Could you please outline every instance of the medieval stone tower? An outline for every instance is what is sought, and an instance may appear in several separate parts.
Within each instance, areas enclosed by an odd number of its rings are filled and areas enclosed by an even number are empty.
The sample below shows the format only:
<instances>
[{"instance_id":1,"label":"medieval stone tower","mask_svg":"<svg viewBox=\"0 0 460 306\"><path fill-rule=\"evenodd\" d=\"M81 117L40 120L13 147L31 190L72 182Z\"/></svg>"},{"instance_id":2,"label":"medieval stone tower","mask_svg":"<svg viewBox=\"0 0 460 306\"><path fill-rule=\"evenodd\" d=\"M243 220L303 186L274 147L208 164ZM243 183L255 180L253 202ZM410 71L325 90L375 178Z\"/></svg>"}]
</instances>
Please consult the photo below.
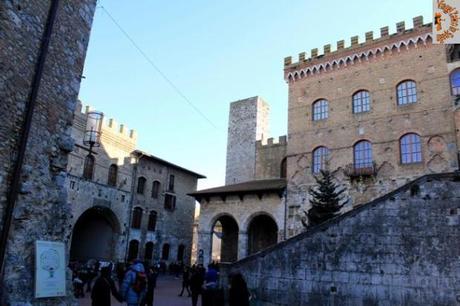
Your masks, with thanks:
<instances>
[{"instance_id":1,"label":"medieval stone tower","mask_svg":"<svg viewBox=\"0 0 460 306\"><path fill-rule=\"evenodd\" d=\"M248 181L255 179L256 153L256 141L260 141L265 142L269 134L269 105L261 98L256 96L249 98L233 102L230 105L228 131L226 169L226 185Z\"/></svg>"}]
</instances>

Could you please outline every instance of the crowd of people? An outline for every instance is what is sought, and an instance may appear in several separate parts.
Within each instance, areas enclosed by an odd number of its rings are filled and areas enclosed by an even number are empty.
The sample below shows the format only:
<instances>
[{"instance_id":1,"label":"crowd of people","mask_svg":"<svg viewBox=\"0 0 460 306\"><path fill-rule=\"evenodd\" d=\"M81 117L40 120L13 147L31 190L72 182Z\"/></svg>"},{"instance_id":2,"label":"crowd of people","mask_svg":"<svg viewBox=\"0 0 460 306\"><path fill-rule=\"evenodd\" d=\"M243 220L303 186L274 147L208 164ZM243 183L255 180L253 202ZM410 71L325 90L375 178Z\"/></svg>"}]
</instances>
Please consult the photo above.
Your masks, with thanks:
<instances>
[{"instance_id":1,"label":"crowd of people","mask_svg":"<svg viewBox=\"0 0 460 306\"><path fill-rule=\"evenodd\" d=\"M219 267L216 263L211 263L206 270L203 265L194 265L190 267L180 264L172 264L166 272L165 265L157 264L153 266L149 266L138 260L136 260L127 265L121 264L114 265L95 261L84 264L73 263L70 267L73 272L74 293L76 298L85 297L85 293L89 293L93 306L110 306L112 296L117 300L129 306L152 306L154 301L154 292L158 275L169 273L182 278L182 287L178 295L182 296L186 292L191 299L192 306L198 306L199 295L201 296L202 306L217 306L224 305L224 298L223 289L218 287ZM229 300L230 306L249 306L250 295L245 282L241 274L234 274L230 277ZM119 281L116 286L113 276Z\"/></svg>"}]
</instances>

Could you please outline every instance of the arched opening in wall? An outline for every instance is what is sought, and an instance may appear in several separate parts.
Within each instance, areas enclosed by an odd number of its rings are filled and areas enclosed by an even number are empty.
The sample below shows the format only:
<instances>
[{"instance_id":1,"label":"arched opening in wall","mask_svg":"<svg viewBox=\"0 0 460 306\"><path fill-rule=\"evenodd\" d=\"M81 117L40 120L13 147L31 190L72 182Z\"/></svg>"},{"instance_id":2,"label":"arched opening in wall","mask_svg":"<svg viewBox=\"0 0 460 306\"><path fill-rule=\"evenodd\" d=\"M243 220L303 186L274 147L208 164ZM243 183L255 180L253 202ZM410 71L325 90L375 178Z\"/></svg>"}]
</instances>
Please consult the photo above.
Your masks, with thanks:
<instances>
[{"instance_id":1,"label":"arched opening in wall","mask_svg":"<svg viewBox=\"0 0 460 306\"><path fill-rule=\"evenodd\" d=\"M278 235L278 227L274 219L267 215L258 215L251 220L248 227L248 254L250 255L262 250L268 247L277 243Z\"/></svg>"},{"instance_id":2,"label":"arched opening in wall","mask_svg":"<svg viewBox=\"0 0 460 306\"><path fill-rule=\"evenodd\" d=\"M152 260L153 256L153 250L154 246L153 242L149 242L145 244L145 248L144 259L146 262L150 262Z\"/></svg>"},{"instance_id":3,"label":"arched opening in wall","mask_svg":"<svg viewBox=\"0 0 460 306\"><path fill-rule=\"evenodd\" d=\"M183 262L184 261L185 247L185 246L181 244L180 246L179 244L177 255L177 261Z\"/></svg>"},{"instance_id":4,"label":"arched opening in wall","mask_svg":"<svg viewBox=\"0 0 460 306\"><path fill-rule=\"evenodd\" d=\"M286 157L281 161L280 170L280 178L286 178L287 176L287 159Z\"/></svg>"},{"instance_id":5,"label":"arched opening in wall","mask_svg":"<svg viewBox=\"0 0 460 306\"><path fill-rule=\"evenodd\" d=\"M163 245L162 252L162 260L167 260L169 259L170 245L166 243L166 244Z\"/></svg>"},{"instance_id":6,"label":"arched opening in wall","mask_svg":"<svg viewBox=\"0 0 460 306\"><path fill-rule=\"evenodd\" d=\"M211 256L212 260L220 262L235 262L238 258L238 241L239 229L237 223L234 218L228 215L225 215L218 218L214 224L212 228L212 243L212 252Z\"/></svg>"},{"instance_id":7,"label":"arched opening in wall","mask_svg":"<svg viewBox=\"0 0 460 306\"><path fill-rule=\"evenodd\" d=\"M128 261L130 261L136 259L137 259L139 250L139 241L137 240L132 240L129 242L128 255Z\"/></svg>"},{"instance_id":8,"label":"arched opening in wall","mask_svg":"<svg viewBox=\"0 0 460 306\"><path fill-rule=\"evenodd\" d=\"M85 211L78 219L74 226L72 233L72 238L70 252L70 260L75 261L85 261L90 259L107 260L115 260L115 248L117 244L120 232L120 224L115 214L109 208L96 206Z\"/></svg>"}]
</instances>

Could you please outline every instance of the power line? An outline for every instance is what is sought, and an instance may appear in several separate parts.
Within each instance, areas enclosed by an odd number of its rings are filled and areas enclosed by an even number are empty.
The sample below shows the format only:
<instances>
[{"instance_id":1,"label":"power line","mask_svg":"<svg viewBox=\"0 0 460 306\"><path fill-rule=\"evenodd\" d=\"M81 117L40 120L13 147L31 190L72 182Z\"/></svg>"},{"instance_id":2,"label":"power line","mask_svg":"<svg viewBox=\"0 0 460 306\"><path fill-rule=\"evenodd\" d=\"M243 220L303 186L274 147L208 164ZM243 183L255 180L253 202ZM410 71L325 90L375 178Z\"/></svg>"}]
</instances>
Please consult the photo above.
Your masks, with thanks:
<instances>
[{"instance_id":1,"label":"power line","mask_svg":"<svg viewBox=\"0 0 460 306\"><path fill-rule=\"evenodd\" d=\"M220 130L205 114L188 99L185 95L161 70L153 61L141 48L116 20L108 11L104 6L100 5L97 8L101 8L106 14L109 18L116 26L142 56L154 69L172 88L186 103L190 106L204 119L212 126L216 129Z\"/></svg>"}]
</instances>

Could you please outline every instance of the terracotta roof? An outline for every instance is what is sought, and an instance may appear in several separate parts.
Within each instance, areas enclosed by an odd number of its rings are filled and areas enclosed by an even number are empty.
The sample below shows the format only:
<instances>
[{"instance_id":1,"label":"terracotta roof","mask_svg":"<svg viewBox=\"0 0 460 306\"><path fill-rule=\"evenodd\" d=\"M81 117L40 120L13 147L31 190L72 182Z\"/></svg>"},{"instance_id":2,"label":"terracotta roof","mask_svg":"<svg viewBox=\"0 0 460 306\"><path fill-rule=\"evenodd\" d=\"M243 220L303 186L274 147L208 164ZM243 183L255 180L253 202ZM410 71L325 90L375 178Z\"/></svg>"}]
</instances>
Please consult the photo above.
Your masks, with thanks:
<instances>
[{"instance_id":1,"label":"terracotta roof","mask_svg":"<svg viewBox=\"0 0 460 306\"><path fill-rule=\"evenodd\" d=\"M241 183L213 188L202 190L188 194L196 198L200 198L212 196L239 195L250 194L257 194L270 192L274 192L279 194L285 189L286 185L286 179L282 178L283 179L277 179L255 180Z\"/></svg>"},{"instance_id":2,"label":"terracotta roof","mask_svg":"<svg viewBox=\"0 0 460 306\"><path fill-rule=\"evenodd\" d=\"M133 153L137 155L140 158L144 157L160 163L164 164L168 166L185 172L195 176L199 179L205 178L207 177L203 175L187 169L172 163L160 158L140 150L135 150Z\"/></svg>"}]
</instances>

